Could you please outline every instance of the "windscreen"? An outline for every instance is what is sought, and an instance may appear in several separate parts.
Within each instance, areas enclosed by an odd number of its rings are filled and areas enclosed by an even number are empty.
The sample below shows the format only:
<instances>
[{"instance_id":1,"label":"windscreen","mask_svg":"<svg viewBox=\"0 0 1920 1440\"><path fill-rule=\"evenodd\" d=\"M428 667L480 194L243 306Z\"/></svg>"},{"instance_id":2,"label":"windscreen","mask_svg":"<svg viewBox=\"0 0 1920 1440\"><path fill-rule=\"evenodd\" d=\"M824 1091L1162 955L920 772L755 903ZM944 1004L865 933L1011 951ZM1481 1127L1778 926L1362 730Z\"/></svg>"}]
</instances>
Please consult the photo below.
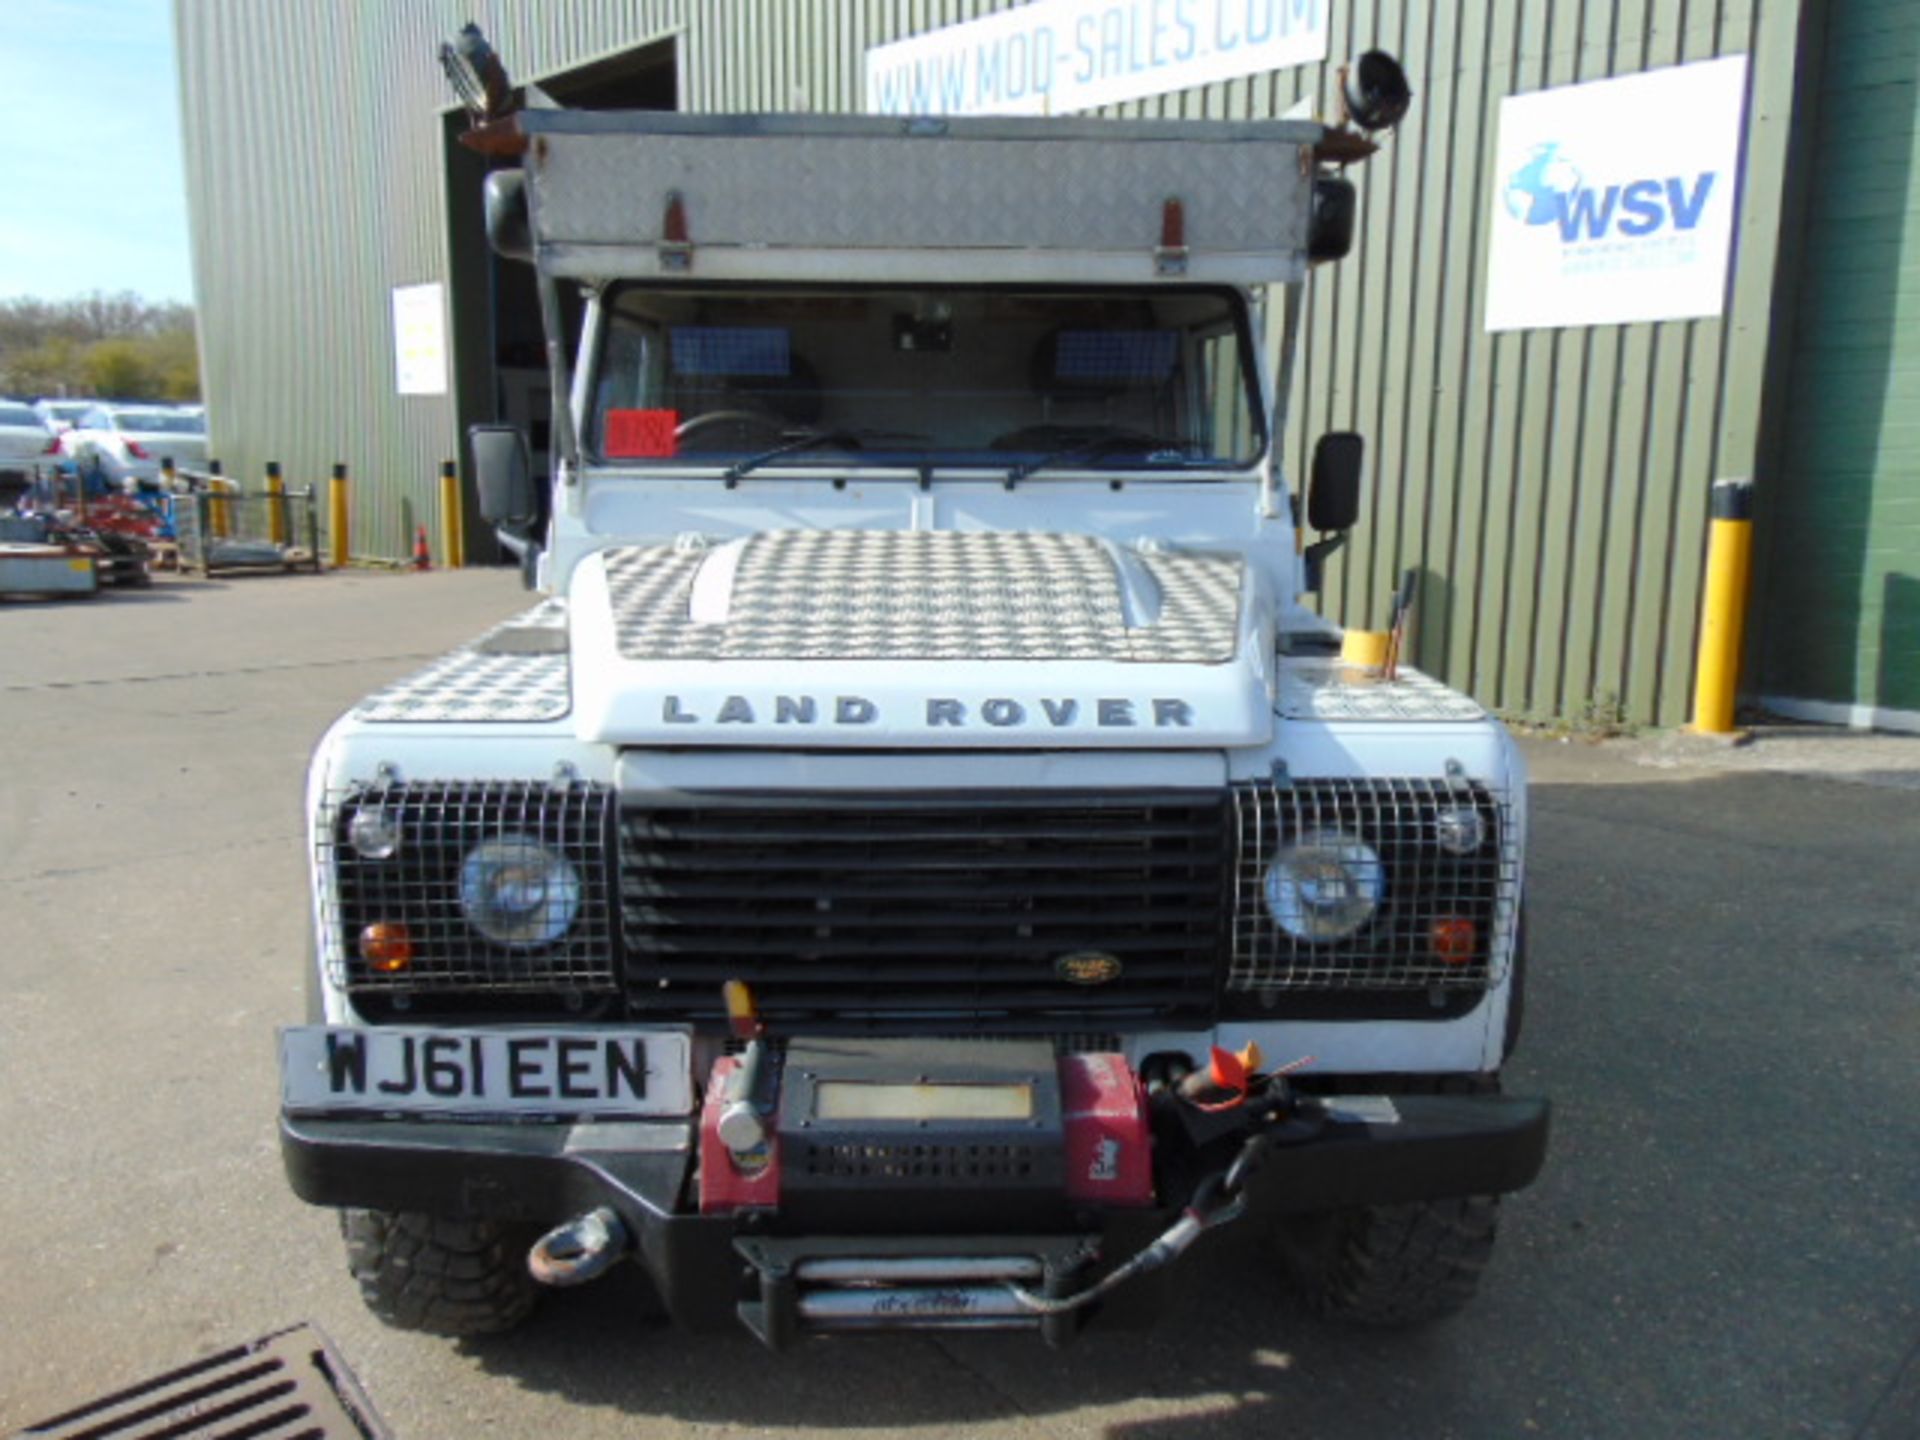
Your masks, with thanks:
<instances>
[{"instance_id":1,"label":"windscreen","mask_svg":"<svg viewBox=\"0 0 1920 1440\"><path fill-rule=\"evenodd\" d=\"M12 428L26 428L41 429L45 428L40 416L28 406L19 404L0 404L0 426Z\"/></svg>"},{"instance_id":2,"label":"windscreen","mask_svg":"<svg viewBox=\"0 0 1920 1440\"><path fill-rule=\"evenodd\" d=\"M1001 289L697 290L626 287L611 296L586 445L599 459L613 464L703 461L723 465L783 448L779 463L796 465L1037 466L1165 470L1245 467L1258 459L1264 440L1242 301L1234 292L1200 289L1038 291Z\"/></svg>"}]
</instances>

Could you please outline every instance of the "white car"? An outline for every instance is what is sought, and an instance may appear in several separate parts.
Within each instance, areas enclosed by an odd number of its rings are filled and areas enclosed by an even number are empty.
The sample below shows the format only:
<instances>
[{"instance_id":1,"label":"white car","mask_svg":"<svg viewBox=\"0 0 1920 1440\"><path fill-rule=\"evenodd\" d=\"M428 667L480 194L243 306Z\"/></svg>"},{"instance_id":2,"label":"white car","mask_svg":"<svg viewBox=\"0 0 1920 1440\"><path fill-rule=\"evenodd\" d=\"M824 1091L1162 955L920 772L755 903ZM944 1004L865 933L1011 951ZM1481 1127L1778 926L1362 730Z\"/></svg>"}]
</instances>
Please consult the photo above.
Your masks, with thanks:
<instances>
[{"instance_id":1,"label":"white car","mask_svg":"<svg viewBox=\"0 0 1920 1440\"><path fill-rule=\"evenodd\" d=\"M91 398L69 398L65 399L44 398L34 401L32 407L55 435L67 432L88 411L102 402Z\"/></svg>"},{"instance_id":2,"label":"white car","mask_svg":"<svg viewBox=\"0 0 1920 1440\"><path fill-rule=\"evenodd\" d=\"M178 467L203 467L208 453L204 417L159 404L102 404L93 405L60 439L61 450L84 472L97 471L115 486L129 479L145 482L157 481L163 459L171 458Z\"/></svg>"},{"instance_id":3,"label":"white car","mask_svg":"<svg viewBox=\"0 0 1920 1440\"><path fill-rule=\"evenodd\" d=\"M0 399L0 480L31 485L41 472L53 468L59 456L59 443L41 416L25 402Z\"/></svg>"}]
</instances>

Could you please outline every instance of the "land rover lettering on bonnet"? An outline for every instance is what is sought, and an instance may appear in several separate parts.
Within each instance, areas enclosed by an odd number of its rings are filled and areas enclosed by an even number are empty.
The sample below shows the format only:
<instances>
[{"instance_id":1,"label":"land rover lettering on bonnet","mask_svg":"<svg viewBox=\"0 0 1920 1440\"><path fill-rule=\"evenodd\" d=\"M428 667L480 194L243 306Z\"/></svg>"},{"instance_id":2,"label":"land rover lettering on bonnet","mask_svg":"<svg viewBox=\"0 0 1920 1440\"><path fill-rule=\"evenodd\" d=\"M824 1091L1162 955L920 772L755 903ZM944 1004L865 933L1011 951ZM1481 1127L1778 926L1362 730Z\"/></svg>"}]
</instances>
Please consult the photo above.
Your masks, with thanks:
<instances>
[{"instance_id":1,"label":"land rover lettering on bonnet","mask_svg":"<svg viewBox=\"0 0 1920 1440\"><path fill-rule=\"evenodd\" d=\"M512 1328L545 1290L639 1263L677 1323L789 1345L807 1336L967 1326L1068 1341L1085 1325L1150 1321L1191 1244L1243 1245L1334 1316L1404 1324L1462 1305L1485 1270L1501 1197L1531 1183L1546 1152L1547 1104L1499 1089L1519 1029L1526 788L1516 747L1495 719L1388 648L1385 665L1353 665L1307 600L1362 506L1363 440L1321 436L1308 478L1288 475L1278 426L1311 269L1344 253L1369 137L1347 122L699 115L528 107L477 30L443 52L488 156L485 217L496 250L529 268L553 334L551 474L533 475L527 435L484 425L470 437L484 511L539 596L524 612L364 699L329 729L310 764L313 1010L281 1038L283 1157L298 1195L341 1211L352 1273L387 1322L460 1334ZM1397 65L1376 52L1353 72L1352 121L1389 125L1409 100Z\"/></svg>"},{"instance_id":2,"label":"land rover lettering on bonnet","mask_svg":"<svg viewBox=\"0 0 1920 1440\"><path fill-rule=\"evenodd\" d=\"M975 703L952 697L927 698L919 709L926 727L964 728L975 724L1005 729L1033 724L1062 729L1084 724L1106 727L1192 727L1194 707L1183 699L1164 697L1141 700L1123 697L1103 697L1084 702L1074 698L1042 697L1024 700L998 695ZM775 695L770 702L730 693L709 713L702 713L678 695L667 695L662 702L662 722L676 724L872 725L884 719L881 705L864 697L840 695L827 700L812 696Z\"/></svg>"}]
</instances>

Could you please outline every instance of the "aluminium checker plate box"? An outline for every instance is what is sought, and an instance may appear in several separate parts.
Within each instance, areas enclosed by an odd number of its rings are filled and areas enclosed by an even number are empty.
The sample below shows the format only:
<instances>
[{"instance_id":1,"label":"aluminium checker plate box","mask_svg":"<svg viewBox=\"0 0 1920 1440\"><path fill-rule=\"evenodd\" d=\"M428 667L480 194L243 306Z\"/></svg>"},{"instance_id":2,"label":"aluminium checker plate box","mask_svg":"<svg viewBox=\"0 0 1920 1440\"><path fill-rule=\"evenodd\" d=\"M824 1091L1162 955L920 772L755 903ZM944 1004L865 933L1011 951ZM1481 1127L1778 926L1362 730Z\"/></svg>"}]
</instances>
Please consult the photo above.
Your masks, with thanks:
<instances>
[{"instance_id":1,"label":"aluminium checker plate box","mask_svg":"<svg viewBox=\"0 0 1920 1440\"><path fill-rule=\"evenodd\" d=\"M530 110L518 117L528 134L531 216L540 267L554 275L797 280L1106 282L1166 278L1179 282L1259 284L1302 279L1311 209L1311 148L1325 132L1311 121L1250 122L895 118L828 116L693 116L664 113ZM1178 199L1184 222L1179 267L1160 268L1155 253L1163 238L1163 203ZM671 197L680 199L689 248L661 253Z\"/></svg>"}]
</instances>

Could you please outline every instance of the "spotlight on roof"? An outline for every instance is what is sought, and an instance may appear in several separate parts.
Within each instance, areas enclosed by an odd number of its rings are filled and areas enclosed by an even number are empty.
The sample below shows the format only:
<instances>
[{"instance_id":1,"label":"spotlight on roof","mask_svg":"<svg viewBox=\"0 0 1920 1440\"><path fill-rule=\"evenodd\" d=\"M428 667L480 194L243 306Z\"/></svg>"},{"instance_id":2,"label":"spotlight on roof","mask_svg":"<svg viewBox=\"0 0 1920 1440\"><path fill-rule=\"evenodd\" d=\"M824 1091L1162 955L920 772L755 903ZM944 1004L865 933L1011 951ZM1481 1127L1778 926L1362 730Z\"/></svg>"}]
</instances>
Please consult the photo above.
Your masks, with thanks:
<instances>
[{"instance_id":1,"label":"spotlight on roof","mask_svg":"<svg viewBox=\"0 0 1920 1440\"><path fill-rule=\"evenodd\" d=\"M477 25L469 22L454 39L440 45L439 59L456 96L469 112L475 124L501 119L513 109L512 87L503 65Z\"/></svg>"},{"instance_id":2,"label":"spotlight on roof","mask_svg":"<svg viewBox=\"0 0 1920 1440\"><path fill-rule=\"evenodd\" d=\"M1373 132L1392 128L1406 115L1413 94L1404 70L1392 56L1381 50L1371 50L1363 54L1342 72L1345 107L1352 122L1364 131Z\"/></svg>"}]
</instances>

